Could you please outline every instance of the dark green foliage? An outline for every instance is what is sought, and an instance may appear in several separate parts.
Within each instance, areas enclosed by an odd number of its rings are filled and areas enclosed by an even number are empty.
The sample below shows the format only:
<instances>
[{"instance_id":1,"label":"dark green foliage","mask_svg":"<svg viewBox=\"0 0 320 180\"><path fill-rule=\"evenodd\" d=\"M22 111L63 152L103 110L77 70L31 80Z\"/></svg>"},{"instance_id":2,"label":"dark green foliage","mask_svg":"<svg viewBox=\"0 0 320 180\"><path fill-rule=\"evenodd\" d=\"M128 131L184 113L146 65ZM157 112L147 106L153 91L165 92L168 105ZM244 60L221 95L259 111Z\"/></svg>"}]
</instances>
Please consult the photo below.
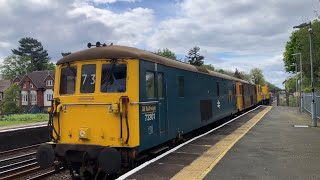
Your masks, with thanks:
<instances>
[{"instance_id":1,"label":"dark green foliage","mask_svg":"<svg viewBox=\"0 0 320 180\"><path fill-rule=\"evenodd\" d=\"M234 75L233 73L233 77L241 79L241 75L239 71L236 69Z\"/></svg>"},{"instance_id":2,"label":"dark green foliage","mask_svg":"<svg viewBox=\"0 0 320 180\"><path fill-rule=\"evenodd\" d=\"M287 92L292 93L296 91L296 81L297 77L292 77L294 78L288 79L285 83L285 88ZM299 92L299 89L298 90Z\"/></svg>"},{"instance_id":3,"label":"dark green foliage","mask_svg":"<svg viewBox=\"0 0 320 180\"><path fill-rule=\"evenodd\" d=\"M30 57L31 62L30 66L31 66L33 71L37 70L39 71L43 70L47 70L50 58L48 55L48 54L47 50L44 49L41 43L37 40L33 38L29 37L26 37L19 40L20 46L19 45L18 49L12 49L13 54L17 55L18 56Z\"/></svg>"},{"instance_id":4,"label":"dark green foliage","mask_svg":"<svg viewBox=\"0 0 320 180\"><path fill-rule=\"evenodd\" d=\"M290 37L286 44L285 51L283 55L284 57L283 62L284 60L285 70L286 72L295 73L295 66L290 66L297 62L298 65L298 72L300 69L299 56L292 56L292 54L302 52L302 58L303 82L304 91L308 91L308 88L311 84L310 61L310 44L309 38L308 27L304 27L293 32ZM313 62L314 68L314 72L315 88L320 90L320 60L319 62L320 56L320 23L317 19L312 22L312 27L314 34L313 38L314 48L314 58Z\"/></svg>"},{"instance_id":5,"label":"dark green foliage","mask_svg":"<svg viewBox=\"0 0 320 180\"><path fill-rule=\"evenodd\" d=\"M186 60L192 65L199 66L203 65L204 61L204 59L205 57L199 54L200 48L197 46L193 47L193 48L189 50L187 57L186 55Z\"/></svg>"},{"instance_id":6,"label":"dark green foliage","mask_svg":"<svg viewBox=\"0 0 320 180\"><path fill-rule=\"evenodd\" d=\"M54 63L50 62L49 62L46 69L49 70L55 70L55 66L56 67Z\"/></svg>"},{"instance_id":7,"label":"dark green foliage","mask_svg":"<svg viewBox=\"0 0 320 180\"><path fill-rule=\"evenodd\" d=\"M4 98L2 102L1 103L0 109L2 114L7 114L18 113L19 111L18 103L19 101L20 91L20 87L15 83L14 82L4 93Z\"/></svg>"},{"instance_id":8,"label":"dark green foliage","mask_svg":"<svg viewBox=\"0 0 320 180\"><path fill-rule=\"evenodd\" d=\"M278 90L282 90L280 88L273 84L267 81L266 80L266 84L268 87L269 91Z\"/></svg>"},{"instance_id":9,"label":"dark green foliage","mask_svg":"<svg viewBox=\"0 0 320 180\"><path fill-rule=\"evenodd\" d=\"M219 69L215 72L218 72L222 74L227 74L225 75L233 76L234 72L233 74L233 71L221 69Z\"/></svg>"},{"instance_id":10,"label":"dark green foliage","mask_svg":"<svg viewBox=\"0 0 320 180\"><path fill-rule=\"evenodd\" d=\"M10 56L5 58L2 65L0 67L1 73L2 71L3 77L4 79L11 80L18 75L26 74L27 73L32 72L32 67L30 67L30 63L31 61L29 57L23 56L12 55Z\"/></svg>"},{"instance_id":11,"label":"dark green foliage","mask_svg":"<svg viewBox=\"0 0 320 180\"><path fill-rule=\"evenodd\" d=\"M215 69L213 65L211 64L204 64L200 66L203 67L207 69L207 70L214 71Z\"/></svg>"},{"instance_id":12,"label":"dark green foliage","mask_svg":"<svg viewBox=\"0 0 320 180\"><path fill-rule=\"evenodd\" d=\"M160 49L156 52L154 53L159 55L165 57L166 57L170 59L177 60L177 58L174 52L171 51L167 48L166 48L162 50Z\"/></svg>"},{"instance_id":13,"label":"dark green foliage","mask_svg":"<svg viewBox=\"0 0 320 180\"><path fill-rule=\"evenodd\" d=\"M250 73L252 79L252 83L261 85L265 85L265 81L264 76L261 69L257 68L255 68L251 70Z\"/></svg>"}]
</instances>

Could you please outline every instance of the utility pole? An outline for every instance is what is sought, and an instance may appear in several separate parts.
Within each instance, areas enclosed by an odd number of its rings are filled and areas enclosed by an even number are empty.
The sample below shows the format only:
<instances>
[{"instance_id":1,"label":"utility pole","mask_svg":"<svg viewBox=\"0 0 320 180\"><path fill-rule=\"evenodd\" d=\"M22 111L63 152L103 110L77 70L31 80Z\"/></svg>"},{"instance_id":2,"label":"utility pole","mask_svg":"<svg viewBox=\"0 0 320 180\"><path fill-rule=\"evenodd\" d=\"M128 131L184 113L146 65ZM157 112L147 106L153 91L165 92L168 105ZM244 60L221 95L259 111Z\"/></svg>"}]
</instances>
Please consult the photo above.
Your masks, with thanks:
<instances>
[{"instance_id":1,"label":"utility pole","mask_svg":"<svg viewBox=\"0 0 320 180\"><path fill-rule=\"evenodd\" d=\"M309 32L310 50L310 58L311 74L311 78L312 92L312 96L311 109L312 125L313 127L317 127L316 107L315 96L314 84L314 80L313 73L314 75L313 66L313 31L311 26L311 22L307 23L304 23L297 26L292 27L295 28L301 28L309 26L308 32Z\"/></svg>"}]
</instances>

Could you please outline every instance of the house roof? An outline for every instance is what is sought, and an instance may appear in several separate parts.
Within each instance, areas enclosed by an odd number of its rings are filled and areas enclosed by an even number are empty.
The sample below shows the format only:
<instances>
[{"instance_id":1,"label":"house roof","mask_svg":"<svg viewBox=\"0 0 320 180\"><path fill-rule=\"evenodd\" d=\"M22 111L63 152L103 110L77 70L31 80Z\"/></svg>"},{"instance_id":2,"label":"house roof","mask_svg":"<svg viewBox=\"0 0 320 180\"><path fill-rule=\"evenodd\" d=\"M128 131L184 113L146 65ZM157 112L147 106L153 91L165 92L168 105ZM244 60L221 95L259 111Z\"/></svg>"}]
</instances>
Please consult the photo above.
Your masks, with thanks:
<instances>
[{"instance_id":1,"label":"house roof","mask_svg":"<svg viewBox=\"0 0 320 180\"><path fill-rule=\"evenodd\" d=\"M53 70L47 70L43 71L35 71L31 73L26 74L21 80L22 81L27 75L30 78L34 85L38 88L42 88L46 87L45 79L49 74L54 80L55 78L55 71Z\"/></svg>"},{"instance_id":2,"label":"house roof","mask_svg":"<svg viewBox=\"0 0 320 180\"><path fill-rule=\"evenodd\" d=\"M4 92L6 89L10 87L11 83L11 81L9 80L0 80L0 92Z\"/></svg>"},{"instance_id":3,"label":"house roof","mask_svg":"<svg viewBox=\"0 0 320 180\"><path fill-rule=\"evenodd\" d=\"M195 66L189 64L174 60L158 55L154 53L139 49L131 47L123 46L119 46L111 45L113 46L100 47L92 48L73 53L64 57L57 62L57 65L77 61L86 60L109 59L122 59L120 58L127 59L141 59L152 62L162 64L167 66L186 70L194 72L207 74L213 76L222 78L227 79L239 81L245 83L249 83L249 82L236 78L223 74L211 71L201 67Z\"/></svg>"},{"instance_id":4,"label":"house roof","mask_svg":"<svg viewBox=\"0 0 320 180\"><path fill-rule=\"evenodd\" d=\"M19 81L20 82L21 81L24 76L25 75L18 75L11 81L15 81L17 78Z\"/></svg>"}]
</instances>

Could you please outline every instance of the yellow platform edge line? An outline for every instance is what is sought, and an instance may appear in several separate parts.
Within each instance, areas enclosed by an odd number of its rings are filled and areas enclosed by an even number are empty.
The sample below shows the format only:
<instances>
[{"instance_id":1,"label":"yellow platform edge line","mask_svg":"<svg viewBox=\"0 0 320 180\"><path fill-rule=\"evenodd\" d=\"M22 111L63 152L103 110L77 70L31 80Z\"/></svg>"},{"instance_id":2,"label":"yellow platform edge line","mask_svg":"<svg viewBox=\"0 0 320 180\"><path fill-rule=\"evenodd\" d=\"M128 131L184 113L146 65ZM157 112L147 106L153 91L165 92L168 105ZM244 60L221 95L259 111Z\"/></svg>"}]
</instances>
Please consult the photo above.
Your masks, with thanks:
<instances>
[{"instance_id":1,"label":"yellow platform edge line","mask_svg":"<svg viewBox=\"0 0 320 180\"><path fill-rule=\"evenodd\" d=\"M272 106L268 106L268 107L253 117L247 122L237 129L232 133L225 137L211 148L209 149L189 165L185 167L178 173L173 177L171 179L177 180L196 179L203 179L218 163L236 143L237 142L252 128L271 110ZM199 164L201 167L206 166L206 168L204 168L199 171ZM215 155L211 158L210 155ZM226 143L230 144L226 146ZM215 151L217 153L212 153Z\"/></svg>"}]
</instances>

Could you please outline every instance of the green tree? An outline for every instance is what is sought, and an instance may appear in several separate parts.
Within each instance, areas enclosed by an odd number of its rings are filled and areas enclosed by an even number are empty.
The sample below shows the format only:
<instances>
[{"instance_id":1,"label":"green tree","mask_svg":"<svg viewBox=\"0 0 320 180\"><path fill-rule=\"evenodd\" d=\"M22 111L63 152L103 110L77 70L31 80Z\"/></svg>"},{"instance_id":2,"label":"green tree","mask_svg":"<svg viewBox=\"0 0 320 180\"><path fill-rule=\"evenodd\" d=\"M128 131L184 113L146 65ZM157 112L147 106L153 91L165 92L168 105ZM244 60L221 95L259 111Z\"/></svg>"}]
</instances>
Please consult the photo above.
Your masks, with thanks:
<instances>
[{"instance_id":1,"label":"green tree","mask_svg":"<svg viewBox=\"0 0 320 180\"><path fill-rule=\"evenodd\" d=\"M234 72L233 74L233 71L224 69L218 69L216 72L227 75L232 76L233 76Z\"/></svg>"},{"instance_id":2,"label":"green tree","mask_svg":"<svg viewBox=\"0 0 320 180\"><path fill-rule=\"evenodd\" d=\"M45 69L50 70L55 70L55 66L56 67L54 63L50 62L47 66L47 68Z\"/></svg>"},{"instance_id":3,"label":"green tree","mask_svg":"<svg viewBox=\"0 0 320 180\"><path fill-rule=\"evenodd\" d=\"M251 75L243 71L239 73L240 75L240 79L247 81L251 83L252 83L252 79Z\"/></svg>"},{"instance_id":4,"label":"green tree","mask_svg":"<svg viewBox=\"0 0 320 180\"><path fill-rule=\"evenodd\" d=\"M298 29L292 33L289 39L286 44L285 51L283 54L284 57L283 62L284 60L285 71L291 73L295 72L295 66L291 66L295 63L299 64L299 56L292 56L293 53L301 52L302 56L302 61L303 67L302 65L303 77L303 86L307 91L311 85L310 62L310 44L309 38L308 27L304 28ZM320 24L319 20L314 20L311 25L314 33L313 39L314 47L313 46L314 54L314 59L313 64L314 68L314 72L315 88L320 90L320 60L319 62L320 56ZM298 65L298 71L300 68Z\"/></svg>"},{"instance_id":5,"label":"green tree","mask_svg":"<svg viewBox=\"0 0 320 180\"><path fill-rule=\"evenodd\" d=\"M33 71L35 70L39 70L39 71L43 70L47 70L48 65L50 61L49 62L50 58L48 55L47 49L46 51L41 44L42 43L37 40L33 38L29 37L26 37L19 40L20 47L19 45L18 49L12 49L13 54L20 56L23 56L30 57L31 61L30 67L31 66Z\"/></svg>"},{"instance_id":6,"label":"green tree","mask_svg":"<svg viewBox=\"0 0 320 180\"><path fill-rule=\"evenodd\" d=\"M197 46L193 47L193 48L189 50L187 57L186 55L186 60L192 65L199 66L203 65L204 61L204 59L205 57L199 54L200 48Z\"/></svg>"},{"instance_id":7,"label":"green tree","mask_svg":"<svg viewBox=\"0 0 320 180\"><path fill-rule=\"evenodd\" d=\"M19 112L18 101L19 103L20 90L20 86L15 83L13 83L4 93L4 98L2 102L1 103L0 109L1 113L8 114L14 113L18 113Z\"/></svg>"},{"instance_id":8,"label":"green tree","mask_svg":"<svg viewBox=\"0 0 320 180\"><path fill-rule=\"evenodd\" d=\"M207 69L207 70L214 71L215 69L213 65L211 64L204 64L200 66L203 67Z\"/></svg>"},{"instance_id":9,"label":"green tree","mask_svg":"<svg viewBox=\"0 0 320 180\"><path fill-rule=\"evenodd\" d=\"M236 69L234 75L233 73L233 77L240 79L241 79L241 75L239 71L237 70L239 69Z\"/></svg>"},{"instance_id":10,"label":"green tree","mask_svg":"<svg viewBox=\"0 0 320 180\"><path fill-rule=\"evenodd\" d=\"M20 56L12 55L5 58L2 65L1 64L0 69L4 79L11 80L18 75L26 74L27 73L32 71L32 67L30 67L30 58L25 56Z\"/></svg>"},{"instance_id":11,"label":"green tree","mask_svg":"<svg viewBox=\"0 0 320 180\"><path fill-rule=\"evenodd\" d=\"M160 49L156 52L154 53L161 56L166 57L170 59L177 60L176 54L167 48L166 48L162 50Z\"/></svg>"},{"instance_id":12,"label":"green tree","mask_svg":"<svg viewBox=\"0 0 320 180\"><path fill-rule=\"evenodd\" d=\"M252 83L261 85L265 85L265 81L264 76L261 69L257 68L255 68L250 71L250 75L252 79Z\"/></svg>"},{"instance_id":13,"label":"green tree","mask_svg":"<svg viewBox=\"0 0 320 180\"><path fill-rule=\"evenodd\" d=\"M293 77L291 78L287 80L286 80L285 84L285 88L287 92L292 93L296 91L296 81L297 77Z\"/></svg>"},{"instance_id":14,"label":"green tree","mask_svg":"<svg viewBox=\"0 0 320 180\"><path fill-rule=\"evenodd\" d=\"M266 84L268 87L269 91L278 90L282 90L280 88L273 84L267 81L266 80Z\"/></svg>"}]
</instances>

